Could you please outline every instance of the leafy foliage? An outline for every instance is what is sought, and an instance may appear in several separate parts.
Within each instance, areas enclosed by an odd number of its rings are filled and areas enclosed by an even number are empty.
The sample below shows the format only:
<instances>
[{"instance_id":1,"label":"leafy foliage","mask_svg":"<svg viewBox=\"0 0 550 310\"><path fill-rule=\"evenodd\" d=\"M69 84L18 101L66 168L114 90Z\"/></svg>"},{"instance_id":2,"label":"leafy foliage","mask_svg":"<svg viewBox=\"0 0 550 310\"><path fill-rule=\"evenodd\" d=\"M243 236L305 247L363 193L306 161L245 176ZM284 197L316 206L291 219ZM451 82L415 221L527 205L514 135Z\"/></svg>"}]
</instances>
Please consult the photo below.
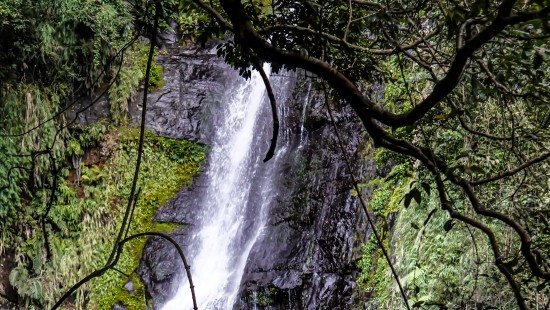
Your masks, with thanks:
<instances>
[{"instance_id":1,"label":"leafy foliage","mask_svg":"<svg viewBox=\"0 0 550 310\"><path fill-rule=\"evenodd\" d=\"M151 74L149 82L149 87L153 90L157 90L163 88L163 82L162 77L163 71L162 66L154 62L153 62L151 66ZM138 65L141 72L141 76L145 76L147 64L148 52L149 52L148 48L142 48L139 53L140 57ZM156 48L153 58L157 55L157 50Z\"/></svg>"},{"instance_id":2,"label":"leafy foliage","mask_svg":"<svg viewBox=\"0 0 550 310\"><path fill-rule=\"evenodd\" d=\"M103 1L86 0L82 1L57 1L1 0L0 5L0 19L3 20L0 30L0 45L3 51L0 61L0 78L4 81L22 79L29 81L56 81L60 80L70 83L84 82L88 86L97 86L96 79L103 69L103 65L111 62L112 53L118 43L123 41L128 31L128 26L132 24L132 17L129 13L126 2L121 0Z\"/></svg>"},{"instance_id":3,"label":"leafy foliage","mask_svg":"<svg viewBox=\"0 0 550 310\"><path fill-rule=\"evenodd\" d=\"M0 144L0 254L6 249L15 250L17 266L10 275L10 281L20 295L21 307L41 309L51 307L62 290L99 266L108 254L112 241L106 232L113 234L120 220L119 207L128 186L137 145L129 136L121 140L103 122L84 129L73 125L75 119L66 119L65 113L80 97L106 90L109 95L112 117L116 124L126 124L128 101L133 100L145 70L148 54L139 44L131 46L137 37L149 31L153 9L143 1L104 0L56 1L0 0L0 80L0 110L2 114ZM148 166L157 170L142 174L143 188L148 190L134 215L138 226L130 232L172 229L171 225L155 225L150 221L154 211L182 186L189 183L204 157L204 150L190 143L159 138L147 134L146 159ZM110 306L124 298L127 304L132 298L119 292L117 299L112 299L120 289L122 278L116 275L94 292L90 283L72 297L75 306L82 309L87 302ZM121 260L121 265L130 274L135 267L145 240L136 240ZM153 63L149 88L159 89L163 86L161 65ZM167 13L172 11L175 1L163 1ZM143 308L143 295L133 301L137 308ZM159 173L174 170L176 175L163 176ZM166 182L157 184L158 179Z\"/></svg>"},{"instance_id":4,"label":"leafy foliage","mask_svg":"<svg viewBox=\"0 0 550 310\"><path fill-rule=\"evenodd\" d=\"M212 13L212 18L221 28L232 32L234 39L222 47L222 55L245 76L252 57L271 62L274 68L303 69L315 74L332 88L332 95L348 103L358 115L374 144L406 157L412 161L414 179L400 198L409 208L421 206L433 194L439 208L452 218L439 227L450 235L461 225L467 225L490 251L492 263L500 273L498 288L507 283L518 307L524 309L545 306L550 278L548 221L542 219L549 211L547 205L549 186L546 173L550 159L549 66L544 65L547 61L550 8L547 1L377 1L303 1L285 0L273 2L268 10L261 2L233 0L204 1L192 0L196 5ZM383 215L382 206L389 201L391 189L382 187L373 200L378 215ZM416 307L424 306L434 295L417 296L408 291ZM458 235L448 245L451 254L454 246L462 245L463 237ZM501 301L491 300L492 305L480 303L479 307L492 307ZM476 302L477 297L473 296L463 303ZM399 253L399 258L408 257L410 253ZM452 307L462 307L455 299Z\"/></svg>"},{"instance_id":5,"label":"leafy foliage","mask_svg":"<svg viewBox=\"0 0 550 310\"><path fill-rule=\"evenodd\" d=\"M0 253L5 245L13 241L15 226L22 225L21 221L28 220L25 215L19 213L22 207L32 194L33 189L50 183L52 179L50 172L53 158L54 162L64 157L65 147L62 140L69 135L66 130L59 130L54 123L48 123L23 136L16 136L0 139L0 197L1 234ZM3 121L0 126L1 132L9 134L14 134L26 131L38 126L43 119L50 118L57 110L60 98L63 93L63 88L51 88L47 90L42 90L36 86L23 84L16 87L5 87L0 93L0 109L3 115ZM40 152L45 149L50 150L51 157L39 156Z\"/></svg>"},{"instance_id":6,"label":"leafy foliage","mask_svg":"<svg viewBox=\"0 0 550 310\"><path fill-rule=\"evenodd\" d=\"M103 138L100 142L107 141L115 134L116 147L108 161L82 166L79 186L74 179L75 170L64 169L64 180L59 186L59 195L50 212L50 223L49 227L53 253L51 259L45 261L42 236L37 233L39 226L28 225L29 235L21 239L17 249L19 266L13 270L10 278L11 282L28 304L38 304L49 309L63 290L96 268L100 267L109 254L113 242L112 237L117 231L122 215L122 203L128 194L133 174L133 164L137 155L137 130L125 130L120 133L100 134ZM179 141L157 137L148 131L144 153L144 170L140 177L139 185L142 190L129 233L170 230L174 226L153 223L152 218L157 209L164 204L183 186L188 185L204 159L204 149L187 141ZM144 309L144 294L128 295L122 287L129 280L120 273L110 271L103 277L89 283L77 293L74 303L79 308L88 308L85 301L102 309L109 309L117 302L124 304L131 309ZM138 265L145 239L137 239L127 246L117 266L119 270L131 275ZM49 194L45 191L39 191L35 200L30 203L32 207L39 209ZM137 290L143 293L137 277L131 276ZM90 129L87 135L96 136L97 129ZM34 291L37 286L44 291Z\"/></svg>"}]
</instances>

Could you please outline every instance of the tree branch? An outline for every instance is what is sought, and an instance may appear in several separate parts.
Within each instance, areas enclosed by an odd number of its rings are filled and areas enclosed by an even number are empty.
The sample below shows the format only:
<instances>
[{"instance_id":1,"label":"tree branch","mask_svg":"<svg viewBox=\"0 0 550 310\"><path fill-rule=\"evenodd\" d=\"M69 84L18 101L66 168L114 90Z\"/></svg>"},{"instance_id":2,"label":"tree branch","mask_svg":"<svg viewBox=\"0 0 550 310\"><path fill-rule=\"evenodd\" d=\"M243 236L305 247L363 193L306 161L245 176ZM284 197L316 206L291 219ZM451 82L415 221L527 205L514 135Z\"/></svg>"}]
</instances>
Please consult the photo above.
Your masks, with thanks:
<instances>
[{"instance_id":1,"label":"tree branch","mask_svg":"<svg viewBox=\"0 0 550 310\"><path fill-rule=\"evenodd\" d=\"M265 32L278 31L291 31L308 35L317 36L321 35L324 38L330 42L336 44L352 49L375 55L390 55L397 54L403 51L415 48L429 39L438 34L441 30L443 25L441 24L433 31L422 37L408 44L402 45L392 49L373 49L350 43L346 40L346 36L342 39L334 35L324 32L320 32L317 30L301 26L284 24L285 25L277 25L265 27L264 31L258 32L261 34Z\"/></svg>"},{"instance_id":2,"label":"tree branch","mask_svg":"<svg viewBox=\"0 0 550 310\"><path fill-rule=\"evenodd\" d=\"M233 31L233 26L216 10L211 6L207 4L201 0L193 0L193 2L206 11L217 20L219 24L227 30Z\"/></svg>"},{"instance_id":3,"label":"tree branch","mask_svg":"<svg viewBox=\"0 0 550 310\"><path fill-rule=\"evenodd\" d=\"M304 56L298 53L277 48L272 45L254 29L251 22L244 9L240 0L220 0L222 6L227 13L234 28L234 32L239 41L253 50L258 56L268 61L282 63L307 70L323 78L362 113L366 113L385 124L394 127L402 127L411 125L420 119L451 92L459 82L463 72L471 56L482 46L495 37L508 26L528 21L537 18L548 15L549 7L542 10L509 17L505 14L510 1L503 2L497 18L488 26L474 37L466 42L462 48L458 49L454 59L445 77L436 83L431 93L421 102L410 111L402 114L395 114L385 110L378 106L365 95L360 92L352 81L336 69L323 61L310 56ZM311 34L319 34L314 30L306 28L296 30L311 32Z\"/></svg>"},{"instance_id":4,"label":"tree branch","mask_svg":"<svg viewBox=\"0 0 550 310\"><path fill-rule=\"evenodd\" d=\"M276 100L269 78L265 72L259 60L255 55L251 55L254 61L253 62L254 66L261 76L267 91L268 96L270 103L272 113L273 127L273 131L270 146L266 155L263 162L269 161L274 155L279 133L279 120L277 110L277 105Z\"/></svg>"},{"instance_id":5,"label":"tree branch","mask_svg":"<svg viewBox=\"0 0 550 310\"><path fill-rule=\"evenodd\" d=\"M469 182L473 186L477 186L495 181L501 179L514 175L519 172L534 165L535 164L539 163L549 158L550 156L550 152L548 152L525 163L519 166L514 169L510 170L498 175L488 178L481 180Z\"/></svg>"},{"instance_id":6,"label":"tree branch","mask_svg":"<svg viewBox=\"0 0 550 310\"><path fill-rule=\"evenodd\" d=\"M550 7L547 7L541 11L531 12L510 17L509 14L510 9L510 4L516 1L504 1L499 10L497 18L486 28L474 37L466 42L461 48L457 49L455 57L446 76L435 85L430 95L410 111L406 113L397 115L386 111L383 111L381 116L373 115L379 120L391 126L399 126L399 127L411 125L423 117L426 113L443 99L456 87L469 60L475 51L495 37L508 26L539 18L548 15Z\"/></svg>"},{"instance_id":7,"label":"tree branch","mask_svg":"<svg viewBox=\"0 0 550 310\"><path fill-rule=\"evenodd\" d=\"M434 176L442 208L447 211L451 217L474 227L480 230L488 237L490 245L492 249L495 261L495 264L499 270L505 277L509 284L515 296L519 309L527 309L521 290L512 275L503 262L501 251L494 234L492 230L481 222L461 214L453 208L447 197L444 184L438 172Z\"/></svg>"},{"instance_id":8,"label":"tree branch","mask_svg":"<svg viewBox=\"0 0 550 310\"><path fill-rule=\"evenodd\" d=\"M147 100L151 70L157 33L158 29L160 16L162 16L162 6L160 1L155 1L155 12L154 23L152 31L152 38L150 44L145 76L144 87L143 105L142 110L140 132L138 151L132 184L127 206L126 206L123 220L117 236L114 243L111 253L107 261L103 267L94 271L71 287L56 303L51 310L54 310L61 306L66 299L74 293L77 289L90 280L96 277L103 275L106 271L115 266L118 261L122 250L121 241L123 235L131 212L138 180L144 144L145 124L147 105Z\"/></svg>"},{"instance_id":9,"label":"tree branch","mask_svg":"<svg viewBox=\"0 0 550 310\"><path fill-rule=\"evenodd\" d=\"M462 188L468 197L476 213L488 217L497 219L503 222L513 229L519 237L521 242L521 246L520 249L522 254L526 260L533 274L538 277L545 279L550 279L550 272L542 270L537 262L534 254L532 253L531 248L532 242L531 237L527 231L516 221L509 217L501 213L483 208L478 198L475 194L473 186L466 180L462 179L457 184Z\"/></svg>"}]
</instances>

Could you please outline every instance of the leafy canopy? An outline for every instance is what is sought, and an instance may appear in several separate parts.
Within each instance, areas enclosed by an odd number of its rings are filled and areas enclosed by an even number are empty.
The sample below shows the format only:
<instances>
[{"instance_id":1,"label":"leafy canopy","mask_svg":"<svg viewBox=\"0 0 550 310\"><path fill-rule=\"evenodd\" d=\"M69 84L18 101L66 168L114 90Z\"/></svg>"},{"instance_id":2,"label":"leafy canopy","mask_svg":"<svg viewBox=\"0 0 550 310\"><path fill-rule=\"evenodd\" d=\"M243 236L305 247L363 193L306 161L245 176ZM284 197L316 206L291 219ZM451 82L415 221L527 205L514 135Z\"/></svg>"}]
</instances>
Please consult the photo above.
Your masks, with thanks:
<instances>
[{"instance_id":1,"label":"leafy canopy","mask_svg":"<svg viewBox=\"0 0 550 310\"><path fill-rule=\"evenodd\" d=\"M210 22L201 24L202 34L213 36L229 31L233 38L221 46L220 54L245 76L249 75L249 67L259 60L271 62L275 70L282 68L293 70L299 68L313 73L331 88L331 95L350 105L358 115L375 146L384 148L413 160L416 176L435 190L437 205L464 229L474 229L473 238L487 246L492 262L521 310L547 302L550 276L550 245L548 161L550 156L549 107L550 66L547 65L550 33L550 2L542 0L513 1L460 0L446 1L431 0L413 1L386 0L312 1L287 0L260 1L221 0L217 1L181 0L181 7L201 11L210 17ZM418 188L412 187L404 196L406 204L423 199ZM382 85L385 91L376 91Z\"/></svg>"}]
</instances>

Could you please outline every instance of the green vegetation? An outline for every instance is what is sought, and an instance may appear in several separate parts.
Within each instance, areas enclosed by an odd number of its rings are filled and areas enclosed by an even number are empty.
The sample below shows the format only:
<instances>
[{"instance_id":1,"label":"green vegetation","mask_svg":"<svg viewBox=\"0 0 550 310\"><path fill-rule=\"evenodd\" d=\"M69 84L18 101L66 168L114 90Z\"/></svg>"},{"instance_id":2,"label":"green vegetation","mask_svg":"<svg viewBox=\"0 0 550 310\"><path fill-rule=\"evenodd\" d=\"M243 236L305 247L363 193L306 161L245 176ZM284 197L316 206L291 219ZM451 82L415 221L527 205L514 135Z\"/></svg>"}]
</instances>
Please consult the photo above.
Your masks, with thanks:
<instances>
[{"instance_id":1,"label":"green vegetation","mask_svg":"<svg viewBox=\"0 0 550 310\"><path fill-rule=\"evenodd\" d=\"M162 77L163 71L162 66L161 66L154 61L151 66L151 74L149 82L149 89L154 90L162 89L163 85L163 75ZM146 69L147 65L147 60L149 51L148 47L143 47L139 53L141 58L139 61L139 68L141 72L141 76L145 76ZM154 58L157 55L158 49L155 49Z\"/></svg>"},{"instance_id":2,"label":"green vegetation","mask_svg":"<svg viewBox=\"0 0 550 310\"><path fill-rule=\"evenodd\" d=\"M65 165L67 156L77 155L83 151L74 143L79 137L70 133L70 120L58 114L63 108L72 103L74 97L91 93L98 88L105 88L111 82L115 84L110 90L113 119L117 122L125 117L128 99L132 98L142 76L138 63L136 53L123 48L133 34L131 30L135 18L127 8L127 4L123 0L101 1L56 1L0 0L0 46L3 52L0 58L0 109L2 113L0 147L0 197L1 233L0 252L14 242L13 236L21 236L29 219L37 220L44 215L46 206L30 210L26 207L39 190L52 186L57 177L51 173ZM119 68L121 72L117 79L112 82ZM123 63L119 60L128 52Z\"/></svg>"},{"instance_id":3,"label":"green vegetation","mask_svg":"<svg viewBox=\"0 0 550 310\"><path fill-rule=\"evenodd\" d=\"M50 238L52 257L46 261L43 249L43 238L39 231L39 226L28 223L29 235L27 239L21 239L16 251L18 255L18 267L11 272L10 281L25 300L28 306L34 304L49 308L66 288L103 264L109 254L123 214L123 207L129 193L137 152L138 130L122 130L104 134L102 139L91 145L97 145L102 154L110 154L107 159L80 165L81 175L79 180L75 179L76 170L64 169L58 197L50 212L51 227ZM183 186L189 185L204 158L204 149L189 142L156 137L147 131L143 156L143 168L138 184L141 190L129 234L150 231L169 231L175 226L152 222L152 217L158 208L166 203ZM110 309L117 301L132 309L145 309L143 288L133 273L138 264L146 239L135 239L126 246L118 264L117 269L131 276L135 291L132 295L122 287L129 279L118 271L108 271L104 276L90 282L75 295L74 304L77 308ZM39 191L29 205L39 207L48 196L48 191ZM80 136L96 136L102 124L84 130ZM91 144L87 140L79 140L81 144Z\"/></svg>"},{"instance_id":4,"label":"green vegetation","mask_svg":"<svg viewBox=\"0 0 550 310\"><path fill-rule=\"evenodd\" d=\"M64 155L66 145L61 141L68 136L67 130L60 130L56 139L56 126L50 122L24 136L2 137L0 141L0 188L3 192L0 196L0 215L2 219L0 223L0 253L6 245L15 242L14 236L19 236L26 221L39 215L42 210L34 210L34 213L21 213L28 201L33 190L51 182L53 177L49 176L52 165L52 158L58 158ZM12 134L21 133L37 126L44 119L52 117L56 110L65 91L62 87L56 88L42 89L36 86L23 84L16 86L7 85L0 89L0 107L3 117L0 127L3 133ZM51 156L32 156L44 148L49 148ZM28 156L16 156L23 153Z\"/></svg>"},{"instance_id":5,"label":"green vegetation","mask_svg":"<svg viewBox=\"0 0 550 310\"><path fill-rule=\"evenodd\" d=\"M104 71L104 65L110 63L115 51L124 45L135 19L124 0L101 1L87 0L80 1L40 0L36 1L24 0L0 0L0 32L2 51L0 58L0 79L4 82L20 81L48 85L63 83L70 85L81 83L90 88L100 85L105 79L97 79ZM106 74L107 79L113 73L109 70Z\"/></svg>"},{"instance_id":6,"label":"green vegetation","mask_svg":"<svg viewBox=\"0 0 550 310\"><path fill-rule=\"evenodd\" d=\"M372 186L374 190L368 206L378 222L376 229L384 238L384 246L389 249L392 262L413 308L442 308L446 309L476 307L484 309L496 306L500 309L515 309L514 293L500 277L499 270L492 262L493 250L480 231L453 218L442 207L440 193L428 170L416 160L382 149L376 149L374 160L380 168L391 166L390 172L384 177L373 180L362 186ZM425 122L413 127L401 127L391 131L397 139L414 140L429 146L437 156L452 157L447 164L447 171L478 179L482 175L494 175L506 169L503 165L508 155L496 148L492 152L487 147L493 143L482 138L469 136L469 131L461 127L460 120L452 124L450 114L436 114L433 122ZM388 264L372 235L362 249L363 254L357 265L362 271L358 280L364 289L373 293L369 305L373 308L401 309L405 306ZM510 228L495 220L485 220L469 207L468 197L456 187L448 186L445 191L455 210L483 223L495 236L497 243L506 249L504 253L507 268L528 287L527 270L519 262L517 247L519 241ZM402 80L414 84L419 74L415 68L401 69L393 58L385 66L389 78L384 97L385 105L392 111L409 111L411 99L406 92L407 86ZM478 200L484 205L489 205L511 213L520 211L519 200L509 201L505 197L521 196L523 182L520 186L511 179L479 188ZM498 101L486 100L483 112L476 111L475 126L489 130L492 126L492 113L498 113ZM547 289L545 282L538 282L537 286L526 289L522 294L536 305L539 292ZM533 191L522 199L544 199L545 185L528 185ZM514 117L529 122L523 113L530 108L519 102ZM390 216L394 217L393 226L388 225ZM395 97L401 97L400 103L396 104ZM532 225L542 225L536 219ZM525 205L522 212L529 212ZM525 178L535 177L528 174Z\"/></svg>"},{"instance_id":7,"label":"green vegetation","mask_svg":"<svg viewBox=\"0 0 550 310\"><path fill-rule=\"evenodd\" d=\"M272 287L256 292L253 292L251 296L250 295L251 301L251 303L260 307L265 307L269 306L274 303L274 299L276 294L277 294L277 289Z\"/></svg>"},{"instance_id":8,"label":"green vegetation","mask_svg":"<svg viewBox=\"0 0 550 310\"><path fill-rule=\"evenodd\" d=\"M373 180L366 186L373 186L374 190L369 205L377 220L376 230L382 235L384 246L388 249L403 286L409 297L409 302L416 307L425 305L451 308L474 296L480 305L496 304L505 300L510 303L510 292L489 282L480 280L478 275L482 274L489 278L498 278L497 271L491 264L482 264L481 261L489 261L490 249L483 243L476 244L472 230L456 221L452 221L449 216L438 208L439 203L438 198L431 185L422 180L422 173L415 172L412 163L403 156L393 156L389 151L379 150L374 157L379 166L394 165L386 177ZM372 233L367 242L363 245L361 258L357 264L361 272L358 281L362 288L373 293L369 304L372 308L381 307L385 309L402 309L403 305L398 288L392 276L389 266ZM389 216L396 218L395 223L389 227ZM468 272L464 272L471 269L475 276ZM483 294L479 294L478 289L483 290Z\"/></svg>"},{"instance_id":9,"label":"green vegetation","mask_svg":"<svg viewBox=\"0 0 550 310\"><path fill-rule=\"evenodd\" d=\"M11 271L9 280L20 296L18 307L33 309L49 309L65 290L92 271L104 265L112 247L113 240L121 220L121 209L127 199L137 153L137 132L123 127L128 124L128 103L133 100L144 77L149 49L134 39L150 30L155 9L137 1L132 4L123 0L37 0L0 0L0 110L2 114L0 126L0 253L15 251L16 268ZM204 149L189 142L159 138L147 132L142 169L138 185L142 190L129 233L149 231L170 231L175 225L151 223L151 219L156 210L183 186L188 185L204 157ZM78 309L109 309L116 301L138 310L144 308L143 289L133 274L146 239L139 239L127 244L116 268L132 277L136 292L128 295L122 288L127 279L120 273L109 271L105 277L86 284L72 296L70 303ZM112 118L83 129L61 112L71 109L75 99L87 96L93 97L104 90L108 93ZM154 90L163 88L162 67L153 62L149 87ZM167 17L171 14L174 3L165 2ZM120 128L105 126L107 122L115 124Z\"/></svg>"},{"instance_id":10,"label":"green vegetation","mask_svg":"<svg viewBox=\"0 0 550 310\"><path fill-rule=\"evenodd\" d=\"M179 141L156 137L151 133L147 131L144 153L144 168L140 176L139 184L141 191L129 234L151 231L169 232L174 226L167 224L153 223L152 218L157 209L166 203L183 186L190 184L192 176L196 174L204 158L204 149L186 141ZM92 290L90 297L91 304L98 304L100 309L110 309L115 302L120 302L130 309L143 309L144 295L139 293L140 286L135 286L136 293L130 294L122 288L128 279L116 271L110 270L106 275L91 282ZM114 201L120 201L128 197L133 169L133 164L137 155L137 143L139 131L135 130L120 132L119 139L122 152L114 155L111 162L113 174L118 180L118 184L112 184L113 190L117 195L113 197ZM116 268L130 275L138 265L146 238L134 240L127 246ZM133 278L134 285L139 285L138 278ZM114 291L118 291L117 295L113 295ZM109 187L104 191L110 191ZM99 303L93 303L94 299Z\"/></svg>"},{"instance_id":11,"label":"green vegetation","mask_svg":"<svg viewBox=\"0 0 550 310\"><path fill-rule=\"evenodd\" d=\"M410 1L313 1L163 0L162 28L170 18L180 22L188 39L202 42L235 30L218 52L244 76L249 76L253 58L273 63L273 70L302 68L327 82L329 93L356 112L377 149L380 164L395 166L390 174L367 185L375 188L370 205L412 307L537 309L548 305L550 286L550 204L548 174L550 153L549 58L550 8L547 1L414 0ZM133 38L150 32L155 9L140 1L108 0L0 0L0 110L2 114L0 148L0 252L15 247L18 266L9 277L24 298L21 306L39 308L49 306L60 289L100 264L107 250L97 245L109 243L96 231L116 230L119 203L128 193L129 164L135 156L135 134L95 128L80 134L60 112L73 98L108 88L114 123L127 124L126 110L143 76L144 56L141 46L126 47ZM361 283L368 289L375 288L373 304L395 309L404 306L383 259L370 238L363 250ZM159 229L145 219L186 179L169 179L145 166L140 182L143 191L136 219L144 228ZM203 153L150 137L145 156L165 169L174 169L189 177ZM138 307L139 301L107 293L119 289L124 277L111 270L106 277L116 284L109 288L102 278L97 292L88 284L73 297L79 307L89 298L98 306L108 306L121 298L126 305ZM105 162L69 168L70 161L96 148L101 148ZM124 252L121 267L130 274L141 245L139 240ZM162 69L153 64L150 88L162 88ZM399 214L392 228L388 218ZM165 188L150 180L164 180Z\"/></svg>"}]
</instances>

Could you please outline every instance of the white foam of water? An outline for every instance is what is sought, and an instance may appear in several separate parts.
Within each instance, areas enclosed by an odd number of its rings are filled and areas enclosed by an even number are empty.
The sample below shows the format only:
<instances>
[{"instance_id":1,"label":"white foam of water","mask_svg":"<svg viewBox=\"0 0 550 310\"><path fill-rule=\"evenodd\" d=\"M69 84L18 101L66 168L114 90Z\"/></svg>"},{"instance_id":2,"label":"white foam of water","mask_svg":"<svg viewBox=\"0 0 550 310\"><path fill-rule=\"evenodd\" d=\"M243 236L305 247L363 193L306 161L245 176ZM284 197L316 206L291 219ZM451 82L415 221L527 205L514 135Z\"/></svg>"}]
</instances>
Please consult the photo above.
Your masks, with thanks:
<instances>
[{"instance_id":1,"label":"white foam of water","mask_svg":"<svg viewBox=\"0 0 550 310\"><path fill-rule=\"evenodd\" d=\"M218 125L209 160L210 164L207 173L208 182L206 192L202 202L202 219L201 228L192 239L192 247L198 247L197 254L189 260L199 309L231 309L235 301L248 254L257 238L261 235L261 223L241 249L237 246L245 215L246 205L251 188L250 175L252 167L251 150L254 134L254 127L258 119L260 107L264 101L265 87L258 72L253 72L252 77L232 93L223 123ZM192 309L192 302L187 280L183 279L174 298L164 305L163 310L171 310ZM268 201L270 186L262 186L261 205L266 205ZM269 76L270 68L267 64L264 69ZM266 222L263 214L258 221Z\"/></svg>"}]
</instances>

